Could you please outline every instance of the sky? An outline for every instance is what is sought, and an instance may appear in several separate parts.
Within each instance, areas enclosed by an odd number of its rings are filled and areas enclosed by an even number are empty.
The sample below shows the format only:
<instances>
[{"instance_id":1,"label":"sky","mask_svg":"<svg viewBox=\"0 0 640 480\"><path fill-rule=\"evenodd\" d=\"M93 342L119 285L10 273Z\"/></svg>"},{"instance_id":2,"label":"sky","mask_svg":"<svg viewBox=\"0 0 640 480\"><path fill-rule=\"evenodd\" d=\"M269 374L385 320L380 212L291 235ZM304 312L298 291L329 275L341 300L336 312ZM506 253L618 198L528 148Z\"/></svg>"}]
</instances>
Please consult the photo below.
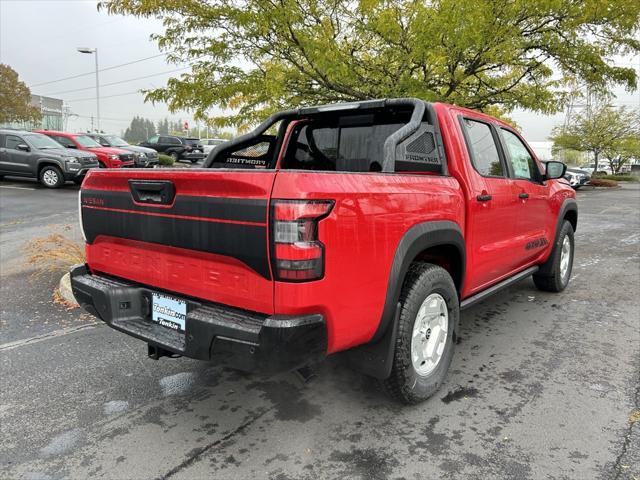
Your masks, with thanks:
<instances>
[{"instance_id":1,"label":"sky","mask_svg":"<svg viewBox=\"0 0 640 480\"><path fill-rule=\"evenodd\" d=\"M168 64L155 43L148 37L153 33L163 32L160 20L108 15L105 11L97 11L95 0L0 0L0 62L10 65L31 89L32 93L63 99L75 115L69 118L68 130L81 131L91 128L91 117L96 115L94 63L93 55L76 52L77 47L98 48L99 69L147 58L149 59L100 73L100 91L101 129L118 134L128 126L132 117L138 115L157 121L165 118L188 121L191 127L196 126L188 112L170 113L164 104L145 103L139 90L164 86L168 78L189 70L174 71L185 65ZM518 123L528 141L537 142L546 141L554 125L563 123L564 113L552 116L546 116L528 111L514 111L510 116ZM640 107L640 95L638 91L630 93L618 88L613 92L617 96L613 104ZM633 67L640 72L640 56L615 59L617 64ZM92 74L44 85L39 84L85 73Z\"/></svg>"}]
</instances>

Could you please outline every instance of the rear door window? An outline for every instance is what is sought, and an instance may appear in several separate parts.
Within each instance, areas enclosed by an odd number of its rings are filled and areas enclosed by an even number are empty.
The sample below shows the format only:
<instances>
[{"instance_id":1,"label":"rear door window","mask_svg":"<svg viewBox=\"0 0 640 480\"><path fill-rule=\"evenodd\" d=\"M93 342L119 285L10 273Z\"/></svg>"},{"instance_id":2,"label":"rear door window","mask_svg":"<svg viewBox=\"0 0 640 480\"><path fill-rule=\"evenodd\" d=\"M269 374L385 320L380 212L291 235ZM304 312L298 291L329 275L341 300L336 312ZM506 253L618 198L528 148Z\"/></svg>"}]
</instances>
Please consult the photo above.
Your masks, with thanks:
<instances>
[{"instance_id":1,"label":"rear door window","mask_svg":"<svg viewBox=\"0 0 640 480\"><path fill-rule=\"evenodd\" d=\"M491 126L486 123L466 118L462 119L464 134L470 158L473 165L480 175L487 177L505 177L505 171Z\"/></svg>"}]
</instances>

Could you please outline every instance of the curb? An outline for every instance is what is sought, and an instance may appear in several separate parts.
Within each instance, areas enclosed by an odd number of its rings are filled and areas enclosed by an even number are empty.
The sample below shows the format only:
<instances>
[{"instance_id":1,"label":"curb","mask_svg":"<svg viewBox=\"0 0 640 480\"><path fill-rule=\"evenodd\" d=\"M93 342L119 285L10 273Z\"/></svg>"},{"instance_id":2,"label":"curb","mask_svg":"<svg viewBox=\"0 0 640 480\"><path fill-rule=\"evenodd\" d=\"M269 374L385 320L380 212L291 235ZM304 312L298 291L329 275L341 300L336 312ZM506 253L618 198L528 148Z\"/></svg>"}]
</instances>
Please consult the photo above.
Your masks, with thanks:
<instances>
[{"instance_id":1,"label":"curb","mask_svg":"<svg viewBox=\"0 0 640 480\"><path fill-rule=\"evenodd\" d=\"M58 291L63 300L73 307L78 307L79 305L74 296L72 290L70 282L70 273L66 273L61 279L59 283Z\"/></svg>"}]
</instances>

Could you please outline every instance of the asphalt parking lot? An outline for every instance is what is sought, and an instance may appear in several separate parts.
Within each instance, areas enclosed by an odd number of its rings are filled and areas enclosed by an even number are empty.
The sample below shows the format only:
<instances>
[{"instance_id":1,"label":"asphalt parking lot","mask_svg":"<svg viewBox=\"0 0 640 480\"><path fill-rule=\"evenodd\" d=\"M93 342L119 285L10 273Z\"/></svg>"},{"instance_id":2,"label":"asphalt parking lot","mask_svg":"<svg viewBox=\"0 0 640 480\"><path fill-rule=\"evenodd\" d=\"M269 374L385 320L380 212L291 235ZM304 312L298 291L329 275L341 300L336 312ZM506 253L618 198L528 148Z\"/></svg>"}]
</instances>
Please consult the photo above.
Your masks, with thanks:
<instances>
[{"instance_id":1,"label":"asphalt parking lot","mask_svg":"<svg viewBox=\"0 0 640 480\"><path fill-rule=\"evenodd\" d=\"M316 376L306 383L294 373L268 377L243 374L187 359L149 360L143 343L105 327L77 309L70 311L49 301L59 274L35 278L21 251L27 240L59 229L76 238L77 186L50 192L29 181L0 181L0 269L1 275L0 322L0 477L10 479L109 478L244 479L389 478L640 479L640 187L632 184L615 190L579 190L578 200L580 212L572 283L563 294L541 293L528 279L463 313L461 335L447 382L436 396L419 406L404 407L389 401L375 382L349 370L340 356L330 358L316 369Z\"/></svg>"}]
</instances>

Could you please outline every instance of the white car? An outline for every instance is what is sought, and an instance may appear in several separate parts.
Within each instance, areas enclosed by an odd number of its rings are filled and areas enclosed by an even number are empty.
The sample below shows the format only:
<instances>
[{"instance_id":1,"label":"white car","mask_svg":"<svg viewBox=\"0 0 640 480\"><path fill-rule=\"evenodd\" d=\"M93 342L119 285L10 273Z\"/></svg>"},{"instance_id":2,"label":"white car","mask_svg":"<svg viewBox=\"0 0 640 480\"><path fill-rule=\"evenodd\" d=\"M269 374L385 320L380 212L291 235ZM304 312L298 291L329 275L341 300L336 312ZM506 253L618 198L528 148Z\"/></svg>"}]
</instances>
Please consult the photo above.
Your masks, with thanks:
<instances>
[{"instance_id":1,"label":"white car","mask_svg":"<svg viewBox=\"0 0 640 480\"><path fill-rule=\"evenodd\" d=\"M587 183L590 179L589 174L583 169L578 169L570 168L566 170L564 178L569 182L570 186L576 190Z\"/></svg>"},{"instance_id":2,"label":"white car","mask_svg":"<svg viewBox=\"0 0 640 480\"><path fill-rule=\"evenodd\" d=\"M215 138L211 139L203 139L202 138L201 143L203 146L204 154L207 155L211 151L218 145L227 141L228 140L218 138Z\"/></svg>"},{"instance_id":3,"label":"white car","mask_svg":"<svg viewBox=\"0 0 640 480\"><path fill-rule=\"evenodd\" d=\"M598 161L598 173L603 173L607 175L611 175L612 171L610 165L605 161ZM595 163L591 163L587 166L579 168L586 172L590 175L594 174L595 167Z\"/></svg>"}]
</instances>

